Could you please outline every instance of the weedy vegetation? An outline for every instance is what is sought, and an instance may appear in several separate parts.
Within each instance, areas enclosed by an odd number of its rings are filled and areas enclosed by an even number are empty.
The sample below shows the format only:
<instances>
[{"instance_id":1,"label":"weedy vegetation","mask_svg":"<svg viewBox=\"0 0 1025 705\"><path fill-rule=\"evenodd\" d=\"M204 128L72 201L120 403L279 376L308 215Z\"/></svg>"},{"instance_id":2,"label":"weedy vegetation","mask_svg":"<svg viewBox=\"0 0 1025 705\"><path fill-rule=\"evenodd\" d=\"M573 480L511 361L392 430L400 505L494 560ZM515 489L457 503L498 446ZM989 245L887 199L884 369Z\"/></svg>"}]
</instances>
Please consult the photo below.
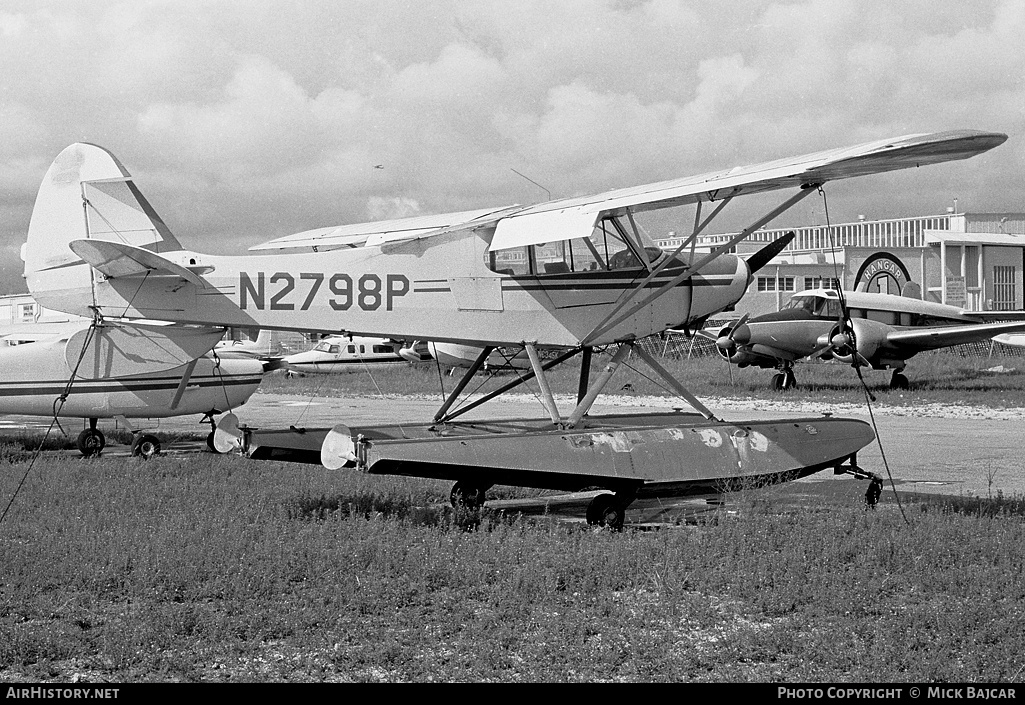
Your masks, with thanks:
<instances>
[{"instance_id":1,"label":"weedy vegetation","mask_svg":"<svg viewBox=\"0 0 1025 705\"><path fill-rule=\"evenodd\" d=\"M909 526L890 503L870 512L858 507L859 483L841 503L793 511L773 509L772 495L753 491L734 508L681 528L615 534L549 520L485 515L470 525L444 507L447 483L330 472L319 468L211 455L85 460L69 455L46 455L38 462L0 531L0 680L175 681L1010 681L1020 679L1025 649L1025 533L1021 499L911 505ZM0 490L8 498L21 474L20 463L2 467Z\"/></svg>"},{"instance_id":2,"label":"weedy vegetation","mask_svg":"<svg viewBox=\"0 0 1025 705\"><path fill-rule=\"evenodd\" d=\"M798 508L778 500L783 487L740 492L732 503L678 528L612 533L545 517L455 515L447 506L449 483L377 476L203 453L157 457L81 459L75 452L46 452L36 462L0 530L0 681L538 681L1021 682L1025 665L1025 497L905 497L901 513L888 492L875 511L861 505L864 483L852 481L839 495ZM920 355L907 396L984 394L998 361L945 360L956 372L946 380ZM7 437L0 448L0 499L6 507L40 438ZM817 385L840 384L836 366L808 364L799 371L812 399ZM723 362L708 359L676 363L707 371L709 389L726 385ZM1020 399L1021 376L1005 372L998 377L1008 399ZM334 378L273 381L295 387L338 384ZM766 372L749 370L753 393L762 393ZM535 491L499 487L502 497L533 496ZM634 393L645 394L645 378L636 376ZM559 383L572 393L576 381L570 375ZM938 392L927 384L932 369Z\"/></svg>"}]
</instances>

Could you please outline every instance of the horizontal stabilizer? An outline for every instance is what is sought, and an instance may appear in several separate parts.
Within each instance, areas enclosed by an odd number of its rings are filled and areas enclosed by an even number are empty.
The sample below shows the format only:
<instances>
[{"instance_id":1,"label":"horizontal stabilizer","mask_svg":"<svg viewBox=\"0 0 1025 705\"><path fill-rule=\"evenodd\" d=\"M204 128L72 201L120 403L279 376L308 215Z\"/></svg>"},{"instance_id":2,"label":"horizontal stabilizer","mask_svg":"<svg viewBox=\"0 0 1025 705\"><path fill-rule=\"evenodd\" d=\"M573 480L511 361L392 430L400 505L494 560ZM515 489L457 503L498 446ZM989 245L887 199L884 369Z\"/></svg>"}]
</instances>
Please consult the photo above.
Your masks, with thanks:
<instances>
[{"instance_id":1,"label":"horizontal stabilizer","mask_svg":"<svg viewBox=\"0 0 1025 705\"><path fill-rule=\"evenodd\" d=\"M186 280L204 289L207 285L203 278L186 268L172 262L154 252L130 245L102 240L80 239L69 243L70 249L94 268L110 278L133 277L148 275L165 276L176 276Z\"/></svg>"},{"instance_id":2,"label":"horizontal stabilizer","mask_svg":"<svg viewBox=\"0 0 1025 705\"><path fill-rule=\"evenodd\" d=\"M100 326L86 328L70 336L65 351L65 358L70 370L75 371L78 378L90 380L116 378L167 371L186 364L209 352L223 335L223 328L191 326L132 324L105 324Z\"/></svg>"}]
</instances>

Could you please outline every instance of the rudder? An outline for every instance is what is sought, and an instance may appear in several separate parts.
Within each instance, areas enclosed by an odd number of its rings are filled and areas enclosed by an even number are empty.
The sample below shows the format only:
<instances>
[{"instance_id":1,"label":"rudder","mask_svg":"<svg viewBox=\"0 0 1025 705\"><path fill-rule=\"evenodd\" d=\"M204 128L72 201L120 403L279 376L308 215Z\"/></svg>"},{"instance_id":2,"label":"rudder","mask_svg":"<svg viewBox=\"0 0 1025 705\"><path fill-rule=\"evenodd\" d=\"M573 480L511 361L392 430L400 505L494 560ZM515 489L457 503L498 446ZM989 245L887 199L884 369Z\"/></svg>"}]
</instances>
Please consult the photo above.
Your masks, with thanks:
<instances>
[{"instance_id":1,"label":"rudder","mask_svg":"<svg viewBox=\"0 0 1025 705\"><path fill-rule=\"evenodd\" d=\"M130 174L115 156L103 148L89 143L75 143L64 149L55 159L44 176L37 195L28 230L28 237L22 251L27 287L38 303L44 307L89 317L92 301L92 269L67 246L74 240L93 239L124 243L159 253L181 250L181 246L135 185Z\"/></svg>"}]
</instances>

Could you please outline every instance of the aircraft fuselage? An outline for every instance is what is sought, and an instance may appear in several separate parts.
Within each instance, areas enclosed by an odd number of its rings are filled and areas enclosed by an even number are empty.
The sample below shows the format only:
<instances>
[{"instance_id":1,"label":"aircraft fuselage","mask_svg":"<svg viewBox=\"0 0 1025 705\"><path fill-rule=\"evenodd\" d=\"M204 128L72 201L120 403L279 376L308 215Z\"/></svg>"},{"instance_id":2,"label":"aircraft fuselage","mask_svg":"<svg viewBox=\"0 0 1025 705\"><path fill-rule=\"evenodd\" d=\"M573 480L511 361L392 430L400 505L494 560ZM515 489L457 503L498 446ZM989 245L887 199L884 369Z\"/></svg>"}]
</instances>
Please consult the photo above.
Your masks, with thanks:
<instances>
[{"instance_id":1,"label":"aircraft fuselage","mask_svg":"<svg viewBox=\"0 0 1025 705\"><path fill-rule=\"evenodd\" d=\"M465 230L424 239L382 245L325 251L232 257L213 256L181 251L164 254L167 259L202 273L206 288L173 276L108 278L94 272L95 301L102 314L191 323L313 331L342 331L353 334L474 344L521 344L526 341L551 346L575 347L610 314L619 299L639 284L649 272L643 267L550 274L508 275L491 270L486 264L488 241L487 235ZM743 295L751 276L745 263L733 255L724 255L635 314L588 343L597 345L649 335L698 320L732 305ZM84 288L51 290L28 281L42 306L89 316L93 293ZM667 267L644 287L643 297L680 274L684 265Z\"/></svg>"}]
</instances>

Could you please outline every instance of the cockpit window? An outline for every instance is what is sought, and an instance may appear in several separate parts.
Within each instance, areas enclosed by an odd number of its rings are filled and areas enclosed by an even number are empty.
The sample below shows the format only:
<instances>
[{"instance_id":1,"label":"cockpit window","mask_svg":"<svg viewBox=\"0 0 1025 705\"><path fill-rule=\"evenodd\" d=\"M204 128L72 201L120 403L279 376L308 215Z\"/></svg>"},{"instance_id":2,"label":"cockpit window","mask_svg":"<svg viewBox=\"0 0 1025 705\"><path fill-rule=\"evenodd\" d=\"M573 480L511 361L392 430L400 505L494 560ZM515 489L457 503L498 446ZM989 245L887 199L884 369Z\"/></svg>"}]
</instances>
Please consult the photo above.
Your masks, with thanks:
<instances>
[{"instance_id":1,"label":"cockpit window","mask_svg":"<svg viewBox=\"0 0 1025 705\"><path fill-rule=\"evenodd\" d=\"M794 296L784 307L784 309L793 309L804 310L817 317L832 318L839 318L841 315L841 308L839 300L817 296L804 296L798 297Z\"/></svg>"},{"instance_id":2,"label":"cockpit window","mask_svg":"<svg viewBox=\"0 0 1025 705\"><path fill-rule=\"evenodd\" d=\"M817 306L820 300L818 297L803 296L799 297L795 296L782 308L787 309L805 310L814 315Z\"/></svg>"},{"instance_id":3,"label":"cockpit window","mask_svg":"<svg viewBox=\"0 0 1025 705\"><path fill-rule=\"evenodd\" d=\"M641 228L626 230L629 224L624 225L618 216L602 219L587 238L578 238L550 243L544 243L490 252L488 266L498 274L515 275L538 275L637 268L643 267L639 258L640 253L652 264L659 262L666 255ZM637 241L638 237L644 249L638 250Z\"/></svg>"}]
</instances>

